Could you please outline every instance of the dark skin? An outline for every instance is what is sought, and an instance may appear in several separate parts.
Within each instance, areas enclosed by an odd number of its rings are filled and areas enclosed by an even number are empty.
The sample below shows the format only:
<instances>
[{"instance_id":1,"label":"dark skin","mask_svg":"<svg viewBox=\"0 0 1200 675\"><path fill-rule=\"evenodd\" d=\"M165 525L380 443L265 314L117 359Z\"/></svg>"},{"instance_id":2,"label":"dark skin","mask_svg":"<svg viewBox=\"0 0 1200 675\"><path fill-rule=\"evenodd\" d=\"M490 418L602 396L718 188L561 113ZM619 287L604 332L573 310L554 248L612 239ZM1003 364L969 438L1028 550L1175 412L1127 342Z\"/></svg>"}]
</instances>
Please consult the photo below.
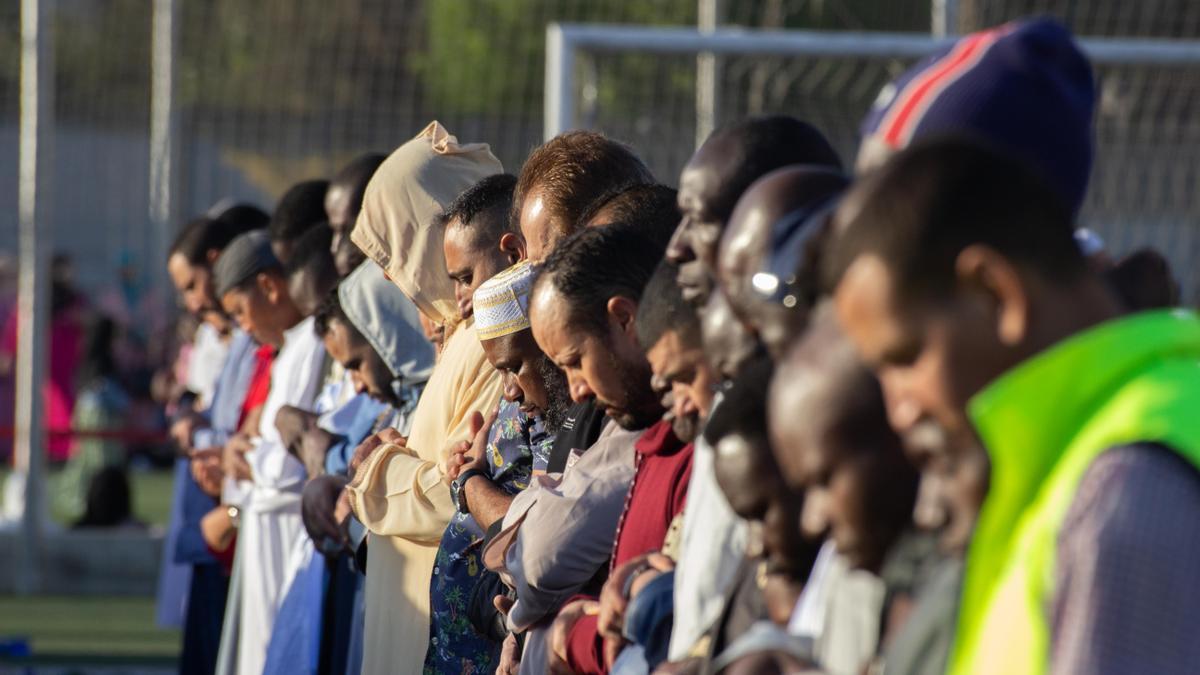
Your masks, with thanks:
<instances>
[{"instance_id":1,"label":"dark skin","mask_svg":"<svg viewBox=\"0 0 1200 675\"><path fill-rule=\"evenodd\" d=\"M325 540L330 540L344 547L349 546L349 537L344 522L340 522L335 514L336 507L344 487L349 483L349 478L339 475L323 475L310 480L305 486L302 493L301 510L302 519L309 537L320 547Z\"/></svg>"},{"instance_id":2,"label":"dark skin","mask_svg":"<svg viewBox=\"0 0 1200 675\"><path fill-rule=\"evenodd\" d=\"M732 136L717 134L708 139L694 154L682 171L677 199L682 219L666 250L666 258L679 267L678 280L684 299L698 307L704 305L712 291L715 272L717 247L727 219L738 196L725 194L725 188L736 169L727 159L736 153L738 143Z\"/></svg>"},{"instance_id":3,"label":"dark skin","mask_svg":"<svg viewBox=\"0 0 1200 675\"><path fill-rule=\"evenodd\" d=\"M338 276L344 278L365 261L365 256L358 247L351 242L349 236L354 226L358 213L354 206L352 197L355 190L355 186L333 183L327 191L324 204L328 220L333 233L331 247Z\"/></svg>"},{"instance_id":4,"label":"dark skin","mask_svg":"<svg viewBox=\"0 0 1200 675\"><path fill-rule=\"evenodd\" d=\"M716 276L719 286L729 300L735 316L755 334L775 360L782 358L793 338L802 331L808 317L808 308L799 304L790 307L763 299L752 287L753 276L761 269L771 243L772 228L779 220L800 209L821 204L843 188L847 180L840 173L823 167L795 166L774 171L752 184L739 199L720 244L717 260ZM816 227L818 223L810 223L805 227Z\"/></svg>"},{"instance_id":5,"label":"dark skin","mask_svg":"<svg viewBox=\"0 0 1200 675\"><path fill-rule=\"evenodd\" d=\"M227 292L221 299L225 312L259 343L279 347L283 344L284 332L299 323L304 317L289 294L285 277L280 272L272 270L258 273L251 282Z\"/></svg>"},{"instance_id":6,"label":"dark skin","mask_svg":"<svg viewBox=\"0 0 1200 675\"><path fill-rule=\"evenodd\" d=\"M455 219L447 224L443 242L443 250L449 275L454 284L460 319L464 320L472 316L472 297L475 290L486 281L524 258L525 248L522 238L514 233L506 232L496 241L491 240L479 231ZM481 214L480 218L488 216Z\"/></svg>"},{"instance_id":7,"label":"dark skin","mask_svg":"<svg viewBox=\"0 0 1200 675\"><path fill-rule=\"evenodd\" d=\"M947 531L955 533L943 543L951 550L963 550L986 490L986 455L966 415L968 400L1010 368L1073 334L1119 315L1122 308L1103 281L1090 272L1071 282L1054 281L982 244L965 246L953 260L953 286L940 296L909 297L884 259L873 253L863 253L850 263L833 296L838 319L864 362L881 380L890 423L904 441L909 453L921 459L922 481L920 505L944 511ZM851 220L871 194L869 188L854 190L835 215L835 228Z\"/></svg>"},{"instance_id":8,"label":"dark skin","mask_svg":"<svg viewBox=\"0 0 1200 675\"><path fill-rule=\"evenodd\" d=\"M724 293L718 291L712 293L700 314L702 340L711 368L723 379L733 379L759 350L759 343L742 322L737 319Z\"/></svg>"},{"instance_id":9,"label":"dark skin","mask_svg":"<svg viewBox=\"0 0 1200 675\"><path fill-rule=\"evenodd\" d=\"M333 269L323 270L302 269L297 271L288 277L287 282L288 291L301 314L306 317L315 314L322 301L327 296L338 281L338 277Z\"/></svg>"},{"instance_id":10,"label":"dark skin","mask_svg":"<svg viewBox=\"0 0 1200 675\"><path fill-rule=\"evenodd\" d=\"M348 238L354 226L358 213L353 204L354 186L338 183L331 183L325 195L324 206L328 221L333 233L330 249L336 252L340 245L341 240Z\"/></svg>"},{"instance_id":11,"label":"dark skin","mask_svg":"<svg viewBox=\"0 0 1200 675\"><path fill-rule=\"evenodd\" d=\"M917 487L916 470L906 461L899 439L890 428L877 383L861 364L838 330L831 315L825 314L778 368L771 394L769 429L779 468L790 490L805 494L801 529L813 539L828 535L853 567L877 573L886 554L902 531L910 526Z\"/></svg>"},{"instance_id":12,"label":"dark skin","mask_svg":"<svg viewBox=\"0 0 1200 675\"><path fill-rule=\"evenodd\" d=\"M357 328L345 321L335 318L329 322L329 329L323 339L328 354L339 363L351 375L351 379L357 393L364 393L381 402L393 405L401 403L396 398L391 384L397 379L387 364Z\"/></svg>"},{"instance_id":13,"label":"dark skin","mask_svg":"<svg viewBox=\"0 0 1200 675\"><path fill-rule=\"evenodd\" d=\"M520 403L521 411L533 416L543 416L553 398L560 402L565 400L565 391L554 398L549 393L554 388L565 389L565 381L547 382L536 364L545 357L532 336L530 329L480 342L490 364L504 375L504 400ZM472 422L475 433L471 443L463 442L453 449L447 465L447 483L456 480L461 472L472 468L484 472L485 476L477 476L463 484L468 507L479 525L485 529L504 517L512 500L511 496L485 477L490 472L485 456L488 433L495 421L497 413L493 412L486 421L477 412Z\"/></svg>"},{"instance_id":14,"label":"dark skin","mask_svg":"<svg viewBox=\"0 0 1200 675\"><path fill-rule=\"evenodd\" d=\"M706 418L713 402L717 380L716 374L710 367L700 344L692 344L677 331L669 330L645 354L653 372L652 387L663 397L664 407L668 407L670 417L680 440L691 442L700 426L702 418ZM679 426L690 432L687 437L679 435ZM666 405L669 396L670 406Z\"/></svg>"},{"instance_id":15,"label":"dark skin","mask_svg":"<svg viewBox=\"0 0 1200 675\"><path fill-rule=\"evenodd\" d=\"M759 430L747 427L727 434L717 442L714 468L718 484L736 514L756 525L757 542L752 542L751 551L758 550L768 563L768 581L764 592L768 613L773 621L782 625L786 623L801 591L813 558L814 542L805 539L794 525L799 519L804 494L787 490L765 437Z\"/></svg>"}]
</instances>

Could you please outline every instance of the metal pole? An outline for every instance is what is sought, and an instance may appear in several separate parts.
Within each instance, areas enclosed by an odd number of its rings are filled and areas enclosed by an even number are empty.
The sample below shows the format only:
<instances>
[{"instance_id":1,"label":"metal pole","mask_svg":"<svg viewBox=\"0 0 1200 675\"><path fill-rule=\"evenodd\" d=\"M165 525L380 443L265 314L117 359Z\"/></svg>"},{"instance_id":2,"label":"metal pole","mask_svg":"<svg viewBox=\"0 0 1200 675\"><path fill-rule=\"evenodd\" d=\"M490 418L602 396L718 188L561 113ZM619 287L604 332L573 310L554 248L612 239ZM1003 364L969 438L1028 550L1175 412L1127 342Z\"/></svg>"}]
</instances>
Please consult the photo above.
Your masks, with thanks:
<instances>
[{"instance_id":1,"label":"metal pole","mask_svg":"<svg viewBox=\"0 0 1200 675\"><path fill-rule=\"evenodd\" d=\"M935 37L942 38L957 34L958 8L958 0L931 0L931 34Z\"/></svg>"},{"instance_id":2,"label":"metal pole","mask_svg":"<svg viewBox=\"0 0 1200 675\"><path fill-rule=\"evenodd\" d=\"M15 466L24 483L23 542L16 586L17 593L28 594L38 591L40 583L39 565L41 550L45 453L43 433L42 394L47 339L46 256L51 230L50 210L50 137L53 127L53 65L52 0L21 0L21 61L18 201L20 266L18 301L18 332L16 373Z\"/></svg>"},{"instance_id":3,"label":"metal pole","mask_svg":"<svg viewBox=\"0 0 1200 675\"><path fill-rule=\"evenodd\" d=\"M700 146L717 126L718 98L717 84L720 65L716 54L704 50L697 55L696 106L696 147ZM711 33L717 29L721 10L720 0L698 0L698 31L703 34Z\"/></svg>"},{"instance_id":4,"label":"metal pole","mask_svg":"<svg viewBox=\"0 0 1200 675\"><path fill-rule=\"evenodd\" d=\"M149 217L154 233L153 258L150 263L153 269L162 271L178 207L174 194L178 153L178 119L175 102L176 71L175 67L178 30L178 0L154 0L152 23L152 63L150 129L150 156ZM163 277L160 271L155 277ZM166 306L158 309L168 311Z\"/></svg>"},{"instance_id":5,"label":"metal pole","mask_svg":"<svg viewBox=\"0 0 1200 675\"><path fill-rule=\"evenodd\" d=\"M558 24L552 23L547 27L546 78L544 96L544 140L548 140L574 126L574 92L571 90L575 56L573 43Z\"/></svg>"}]
</instances>

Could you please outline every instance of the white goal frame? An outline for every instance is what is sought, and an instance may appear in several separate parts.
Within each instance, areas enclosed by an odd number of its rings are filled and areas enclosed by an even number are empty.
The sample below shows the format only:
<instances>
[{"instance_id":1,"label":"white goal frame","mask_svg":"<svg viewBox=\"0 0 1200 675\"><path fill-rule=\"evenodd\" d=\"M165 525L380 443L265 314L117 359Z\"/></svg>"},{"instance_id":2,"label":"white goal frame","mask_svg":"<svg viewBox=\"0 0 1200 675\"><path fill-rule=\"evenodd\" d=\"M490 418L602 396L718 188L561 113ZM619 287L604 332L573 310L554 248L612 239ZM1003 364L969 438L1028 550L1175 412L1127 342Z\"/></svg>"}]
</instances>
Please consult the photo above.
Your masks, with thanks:
<instances>
[{"instance_id":1,"label":"white goal frame","mask_svg":"<svg viewBox=\"0 0 1200 675\"><path fill-rule=\"evenodd\" d=\"M544 136L545 140L576 127L575 66L579 52L607 52L665 54L776 55L845 57L920 58L953 41L955 37L938 37L930 34L908 33L825 31L767 31L736 29L720 29L702 32L693 28L653 27L621 25L552 23L547 26L544 101ZM1200 65L1200 41L1114 38L1084 38L1079 42L1093 63L1125 65Z\"/></svg>"}]
</instances>

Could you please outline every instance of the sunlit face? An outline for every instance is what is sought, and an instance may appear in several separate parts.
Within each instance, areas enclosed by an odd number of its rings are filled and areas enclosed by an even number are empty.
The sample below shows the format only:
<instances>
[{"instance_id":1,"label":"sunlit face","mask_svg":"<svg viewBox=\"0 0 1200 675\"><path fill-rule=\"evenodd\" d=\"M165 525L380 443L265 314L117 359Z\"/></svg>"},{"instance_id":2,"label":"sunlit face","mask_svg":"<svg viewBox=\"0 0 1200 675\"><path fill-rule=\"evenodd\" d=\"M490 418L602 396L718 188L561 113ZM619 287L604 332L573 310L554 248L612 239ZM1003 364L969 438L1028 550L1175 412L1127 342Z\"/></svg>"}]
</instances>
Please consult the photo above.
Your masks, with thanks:
<instances>
[{"instance_id":1,"label":"sunlit face","mask_svg":"<svg viewBox=\"0 0 1200 675\"><path fill-rule=\"evenodd\" d=\"M548 256L562 235L560 229L553 223L541 189L535 186L525 197L520 210L519 227L526 244L528 258L535 262L541 262Z\"/></svg>"},{"instance_id":2,"label":"sunlit face","mask_svg":"<svg viewBox=\"0 0 1200 675\"><path fill-rule=\"evenodd\" d=\"M662 383L655 389L662 389L664 384L671 387L671 414L674 419L690 421L698 429L701 418L706 418L711 407L716 383L715 375L708 365L703 349L698 346L687 345L681 340L678 332L669 329L646 354L656 382Z\"/></svg>"},{"instance_id":3,"label":"sunlit face","mask_svg":"<svg viewBox=\"0 0 1200 675\"><path fill-rule=\"evenodd\" d=\"M463 321L473 315L472 299L475 290L486 281L512 264L509 258L499 250L498 242L480 242L478 233L463 225L456 219L447 224L443 241L443 249L449 276L454 284L456 300L460 317Z\"/></svg>"},{"instance_id":4,"label":"sunlit face","mask_svg":"<svg viewBox=\"0 0 1200 675\"><path fill-rule=\"evenodd\" d=\"M815 540L827 534L853 567L876 571L900 532L911 524L917 483L917 471L905 458L898 439L889 428L881 405L872 412L869 401L879 404L878 394L860 388L867 385L861 371L824 370L818 365L798 369L785 364L778 373L770 398L768 428L774 454L784 480L792 491L804 495L801 528L806 536Z\"/></svg>"},{"instance_id":5,"label":"sunlit face","mask_svg":"<svg viewBox=\"0 0 1200 675\"><path fill-rule=\"evenodd\" d=\"M781 359L794 339L801 333L807 320L807 308L800 306L785 307L781 304L765 300L753 289L752 278L761 269L764 253L767 224L750 220L741 223L737 222L738 213L719 249L716 279L718 286L727 299L735 317L757 336L775 360Z\"/></svg>"},{"instance_id":6,"label":"sunlit face","mask_svg":"<svg viewBox=\"0 0 1200 675\"><path fill-rule=\"evenodd\" d=\"M356 392L364 393L381 402L393 405L400 404L392 387L395 376L376 351L357 329L338 319L330 320L328 330L323 340L327 353L350 373Z\"/></svg>"},{"instance_id":7,"label":"sunlit face","mask_svg":"<svg viewBox=\"0 0 1200 675\"><path fill-rule=\"evenodd\" d=\"M425 314L419 313L419 320L425 337L434 347L436 352L440 355L445 342L445 326L428 318Z\"/></svg>"},{"instance_id":8,"label":"sunlit face","mask_svg":"<svg viewBox=\"0 0 1200 675\"><path fill-rule=\"evenodd\" d=\"M332 285L329 280L321 280L309 270L300 270L292 274L287 281L288 292L301 314L306 317L313 315L332 289Z\"/></svg>"},{"instance_id":9,"label":"sunlit face","mask_svg":"<svg viewBox=\"0 0 1200 675\"><path fill-rule=\"evenodd\" d=\"M725 224L719 210L733 205L717 204L723 184L719 164L712 155L723 152L724 141L719 138L705 142L681 172L677 201L682 218L667 248L666 258L678 266L678 280L684 299L697 306L703 305L711 292L714 280L717 247Z\"/></svg>"},{"instance_id":10,"label":"sunlit face","mask_svg":"<svg viewBox=\"0 0 1200 675\"><path fill-rule=\"evenodd\" d=\"M286 282L280 275L266 272L257 275L253 280L225 293L221 300L224 311L259 343L280 347L284 340L284 332L292 327L303 318L296 308L286 290Z\"/></svg>"},{"instance_id":11,"label":"sunlit face","mask_svg":"<svg viewBox=\"0 0 1200 675\"><path fill-rule=\"evenodd\" d=\"M175 253L168 259L167 270L174 286L180 296L187 311L198 318L204 317L206 313L221 311L214 292L211 268L205 265L192 265L181 253Z\"/></svg>"},{"instance_id":12,"label":"sunlit face","mask_svg":"<svg viewBox=\"0 0 1200 675\"><path fill-rule=\"evenodd\" d=\"M250 284L242 288L236 288L227 292L222 298L222 305L226 313L248 334L258 343L280 347L283 342L283 330L277 330L271 318L271 305L257 284Z\"/></svg>"},{"instance_id":13,"label":"sunlit face","mask_svg":"<svg viewBox=\"0 0 1200 675\"><path fill-rule=\"evenodd\" d=\"M339 248L341 240L348 237L354 226L356 214L351 209L351 192L347 187L335 184L330 186L326 193L324 205L329 224L333 233L331 244L331 252L336 254Z\"/></svg>"},{"instance_id":14,"label":"sunlit face","mask_svg":"<svg viewBox=\"0 0 1200 675\"><path fill-rule=\"evenodd\" d=\"M717 483L733 511L742 519L762 522L762 527L755 530L760 534L763 553L768 561L771 572L802 581L811 561L812 542L805 540L798 525L803 494L789 490L782 479L764 434L751 424L734 430L717 440L714 449L714 470Z\"/></svg>"},{"instance_id":15,"label":"sunlit face","mask_svg":"<svg viewBox=\"0 0 1200 675\"><path fill-rule=\"evenodd\" d=\"M522 411L528 415L541 417L548 431L554 433L561 427L571 403L565 376L553 364L537 345L530 330L524 330L513 334L480 342L490 364L502 373L504 385L504 399L519 404Z\"/></svg>"},{"instance_id":16,"label":"sunlit face","mask_svg":"<svg viewBox=\"0 0 1200 675\"><path fill-rule=\"evenodd\" d=\"M921 491L925 508L935 501L944 513L945 526L961 534L973 524L986 489L986 458L966 414L967 401L1005 368L997 360L999 352L994 323L979 304L948 297L937 306L900 300L885 261L875 255L863 255L851 264L834 294L838 318L863 360L877 373L883 389L890 423L903 440L908 453L919 461L923 474ZM917 513L919 520L930 522L929 513ZM929 498L930 489L938 496Z\"/></svg>"},{"instance_id":17,"label":"sunlit face","mask_svg":"<svg viewBox=\"0 0 1200 675\"><path fill-rule=\"evenodd\" d=\"M623 428L632 430L646 428L661 417L663 410L650 385L651 375L650 367L637 344L632 315L636 313L636 304L624 298L610 300L606 329L599 333L594 333L572 319L569 304L554 288L552 283L538 283L531 304L531 317L535 339L544 352L566 375L571 399L576 402L592 400Z\"/></svg>"},{"instance_id":18,"label":"sunlit face","mask_svg":"<svg viewBox=\"0 0 1200 675\"><path fill-rule=\"evenodd\" d=\"M722 378L733 379L756 353L758 346L753 336L734 314L730 305L723 293L716 292L711 294L706 305L700 313L702 340L711 368Z\"/></svg>"}]
</instances>

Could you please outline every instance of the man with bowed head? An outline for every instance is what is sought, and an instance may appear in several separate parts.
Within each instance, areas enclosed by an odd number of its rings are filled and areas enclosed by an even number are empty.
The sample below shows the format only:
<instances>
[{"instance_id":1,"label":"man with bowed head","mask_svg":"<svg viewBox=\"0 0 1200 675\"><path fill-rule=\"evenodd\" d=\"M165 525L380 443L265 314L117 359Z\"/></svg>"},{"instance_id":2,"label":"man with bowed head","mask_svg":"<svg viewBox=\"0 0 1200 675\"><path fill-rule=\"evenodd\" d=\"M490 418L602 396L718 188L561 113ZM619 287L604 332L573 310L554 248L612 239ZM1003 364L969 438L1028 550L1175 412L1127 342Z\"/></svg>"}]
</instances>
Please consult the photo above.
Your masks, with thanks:
<instances>
[{"instance_id":1,"label":"man with bowed head","mask_svg":"<svg viewBox=\"0 0 1200 675\"><path fill-rule=\"evenodd\" d=\"M443 251L443 231L436 219L459 194L484 178L503 171L486 144L462 144L439 123L433 122L415 138L402 145L379 167L367 187L362 210L350 238L429 319L449 326L443 352L418 403L410 435L405 439L394 433L370 439L356 452L359 464L347 491L352 510L369 531L363 671L369 673L420 673L430 637L430 583L440 540L455 511L442 467L451 447L472 437L473 412L494 409L501 397L501 376L488 364L470 320L458 322L458 310Z\"/></svg>"},{"instance_id":2,"label":"man with bowed head","mask_svg":"<svg viewBox=\"0 0 1200 675\"><path fill-rule=\"evenodd\" d=\"M1120 304L1100 277L1089 269L1074 239L1069 207L1041 176L1017 160L962 140L940 139L909 147L851 190L834 220L838 236L826 261L839 319L863 359L880 375L891 423L902 436L914 437L934 427L955 456L985 453L991 480L969 547L951 673L1031 672L1188 672L1200 661L1200 645L1189 629L1197 620L1195 560L1200 552L1200 424L1195 413L1200 401L1200 320L1192 313L1146 312L1122 318Z\"/></svg>"}]
</instances>

